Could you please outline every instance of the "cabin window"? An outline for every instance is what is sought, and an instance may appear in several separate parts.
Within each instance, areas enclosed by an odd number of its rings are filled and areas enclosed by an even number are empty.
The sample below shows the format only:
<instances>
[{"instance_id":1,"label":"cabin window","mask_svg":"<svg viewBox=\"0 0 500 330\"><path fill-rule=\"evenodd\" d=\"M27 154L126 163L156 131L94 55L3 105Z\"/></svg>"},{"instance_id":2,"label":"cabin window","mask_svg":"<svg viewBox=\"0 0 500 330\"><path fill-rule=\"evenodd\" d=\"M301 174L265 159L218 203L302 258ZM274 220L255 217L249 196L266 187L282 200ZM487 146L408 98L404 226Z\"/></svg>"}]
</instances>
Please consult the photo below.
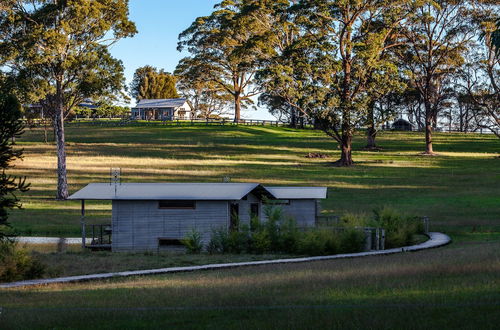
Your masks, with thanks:
<instances>
[{"instance_id":1,"label":"cabin window","mask_svg":"<svg viewBox=\"0 0 500 330\"><path fill-rule=\"evenodd\" d=\"M231 232L236 231L238 231L239 225L239 204L237 203L230 203L230 230Z\"/></svg>"},{"instance_id":2,"label":"cabin window","mask_svg":"<svg viewBox=\"0 0 500 330\"><path fill-rule=\"evenodd\" d=\"M257 203L254 203L250 204L250 214L251 218L258 218L259 216L259 204Z\"/></svg>"},{"instance_id":3,"label":"cabin window","mask_svg":"<svg viewBox=\"0 0 500 330\"><path fill-rule=\"evenodd\" d=\"M158 244L160 247L177 246L184 246L181 240L180 239L170 238L158 238Z\"/></svg>"},{"instance_id":4,"label":"cabin window","mask_svg":"<svg viewBox=\"0 0 500 330\"><path fill-rule=\"evenodd\" d=\"M290 204L290 200L269 200L271 199L267 200L266 199L265 203L271 205L288 205Z\"/></svg>"},{"instance_id":5,"label":"cabin window","mask_svg":"<svg viewBox=\"0 0 500 330\"><path fill-rule=\"evenodd\" d=\"M195 201L187 200L161 200L163 201L159 201L159 208L162 209L196 209L196 203Z\"/></svg>"}]
</instances>

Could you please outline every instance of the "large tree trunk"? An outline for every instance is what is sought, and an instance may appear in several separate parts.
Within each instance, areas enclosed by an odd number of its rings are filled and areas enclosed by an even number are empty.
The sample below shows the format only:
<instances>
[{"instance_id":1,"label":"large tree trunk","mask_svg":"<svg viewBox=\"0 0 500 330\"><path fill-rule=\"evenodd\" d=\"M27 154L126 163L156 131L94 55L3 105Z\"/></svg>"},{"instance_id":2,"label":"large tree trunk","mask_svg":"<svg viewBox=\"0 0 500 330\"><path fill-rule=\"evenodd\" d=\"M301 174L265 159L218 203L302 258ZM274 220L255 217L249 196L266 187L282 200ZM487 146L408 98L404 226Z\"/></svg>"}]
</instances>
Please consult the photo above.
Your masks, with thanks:
<instances>
[{"instance_id":1,"label":"large tree trunk","mask_svg":"<svg viewBox=\"0 0 500 330\"><path fill-rule=\"evenodd\" d=\"M336 160L335 165L341 167L345 167L352 166L354 163L352 159L352 136L349 134L343 133L342 138L342 140L340 144L341 150L341 157L337 162Z\"/></svg>"},{"instance_id":2,"label":"large tree trunk","mask_svg":"<svg viewBox=\"0 0 500 330\"><path fill-rule=\"evenodd\" d=\"M426 149L425 154L433 154L433 148L432 135L433 125L434 119L433 121L432 113L430 108L430 104L425 105L426 109L425 130L426 145Z\"/></svg>"},{"instance_id":3,"label":"large tree trunk","mask_svg":"<svg viewBox=\"0 0 500 330\"><path fill-rule=\"evenodd\" d=\"M290 123L290 127L293 128L297 128L297 111L292 106L291 110Z\"/></svg>"},{"instance_id":4,"label":"large tree trunk","mask_svg":"<svg viewBox=\"0 0 500 330\"><path fill-rule=\"evenodd\" d=\"M366 149L373 149L377 148L376 141L377 131L375 127L374 108L374 103L372 102L369 106L367 118L368 119L367 132L367 142Z\"/></svg>"},{"instance_id":5,"label":"large tree trunk","mask_svg":"<svg viewBox=\"0 0 500 330\"><path fill-rule=\"evenodd\" d=\"M376 149L377 147L376 142L377 130L372 126L371 126L367 128L367 142L366 149Z\"/></svg>"},{"instance_id":6,"label":"large tree trunk","mask_svg":"<svg viewBox=\"0 0 500 330\"><path fill-rule=\"evenodd\" d=\"M234 114L234 123L239 123L241 118L241 98L239 93L236 93L234 96L235 116Z\"/></svg>"},{"instance_id":7,"label":"large tree trunk","mask_svg":"<svg viewBox=\"0 0 500 330\"><path fill-rule=\"evenodd\" d=\"M56 198L59 200L63 200L67 199L69 195L68 192L67 176L66 163L65 139L64 128L64 113L62 97L58 96L56 102L56 106L54 116L54 128L56 140L57 150L57 160L58 158L57 171L58 177L57 194Z\"/></svg>"}]
</instances>

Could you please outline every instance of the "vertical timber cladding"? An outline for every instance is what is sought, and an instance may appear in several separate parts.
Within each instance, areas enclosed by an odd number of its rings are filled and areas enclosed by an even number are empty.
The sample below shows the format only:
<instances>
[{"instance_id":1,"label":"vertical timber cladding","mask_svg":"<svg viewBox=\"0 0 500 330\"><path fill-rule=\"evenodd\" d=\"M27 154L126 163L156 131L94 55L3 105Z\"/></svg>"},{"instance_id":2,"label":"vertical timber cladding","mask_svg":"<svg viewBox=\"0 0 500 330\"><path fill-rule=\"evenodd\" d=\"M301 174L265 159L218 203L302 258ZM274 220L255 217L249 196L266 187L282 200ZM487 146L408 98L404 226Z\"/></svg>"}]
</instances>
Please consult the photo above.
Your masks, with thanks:
<instances>
[{"instance_id":1,"label":"vertical timber cladding","mask_svg":"<svg viewBox=\"0 0 500 330\"><path fill-rule=\"evenodd\" d=\"M311 227L315 226L316 222L317 208L317 200L313 199L290 199L288 204L276 204L275 207L281 207L285 216L289 217L294 219L299 227ZM267 219L263 212L261 206L261 220L266 221Z\"/></svg>"},{"instance_id":2,"label":"vertical timber cladding","mask_svg":"<svg viewBox=\"0 0 500 330\"><path fill-rule=\"evenodd\" d=\"M315 226L317 211L317 199L290 199L288 204L277 204L276 207L282 207L284 215L295 219L299 227L310 227ZM258 203L258 207L259 219L266 222L267 218L264 211L265 205L262 201L252 194L248 194L246 199L239 200L239 216L240 224L250 224L251 212L251 205L257 203Z\"/></svg>"},{"instance_id":3,"label":"vertical timber cladding","mask_svg":"<svg viewBox=\"0 0 500 330\"><path fill-rule=\"evenodd\" d=\"M228 206L227 201L196 201L196 209L159 209L159 201L113 201L113 240L112 245L113 251L134 251L157 250L158 246L158 238L178 239L182 239L193 229L197 230L202 236L203 244L209 243L212 228L227 228L228 220Z\"/></svg>"}]
</instances>

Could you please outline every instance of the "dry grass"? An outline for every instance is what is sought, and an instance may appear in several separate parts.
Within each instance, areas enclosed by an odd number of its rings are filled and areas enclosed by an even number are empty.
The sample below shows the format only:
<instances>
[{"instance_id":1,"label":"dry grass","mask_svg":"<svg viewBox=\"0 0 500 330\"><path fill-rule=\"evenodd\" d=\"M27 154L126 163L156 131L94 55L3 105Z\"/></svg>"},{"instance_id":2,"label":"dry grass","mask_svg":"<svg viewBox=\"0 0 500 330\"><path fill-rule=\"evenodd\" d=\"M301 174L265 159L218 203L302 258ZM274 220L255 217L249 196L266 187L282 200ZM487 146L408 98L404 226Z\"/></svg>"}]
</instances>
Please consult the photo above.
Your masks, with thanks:
<instances>
[{"instance_id":1,"label":"dry grass","mask_svg":"<svg viewBox=\"0 0 500 330\"><path fill-rule=\"evenodd\" d=\"M500 318L497 312L500 305L500 258L498 254L499 241L474 245L473 249L464 244L457 244L441 249L398 255L286 265L251 267L220 271L212 271L83 283L47 286L35 288L4 290L0 296L0 305L4 307L2 318L6 325L29 326L35 324L41 327L70 327L85 328L87 318L92 318L98 327L117 328L126 324L130 327L152 326L158 327L223 328L310 328L402 328L413 329L464 328L493 329Z\"/></svg>"},{"instance_id":2,"label":"dry grass","mask_svg":"<svg viewBox=\"0 0 500 330\"><path fill-rule=\"evenodd\" d=\"M229 176L235 182L259 182L272 185L328 185L330 198L322 203L326 214L340 214L346 212L369 212L379 206L387 204L411 213L430 216L440 231L444 226L459 227L479 225L485 230L498 229L498 216L500 212L500 198L495 193L500 176L498 171L500 143L495 137L483 135L436 134L435 143L440 155L435 157L422 157L418 155L423 145L423 134L388 132L380 135L379 142L385 149L379 152L362 151L363 137L358 135L354 142L356 167L348 169L334 168L329 165L338 155L335 144L320 132L282 128L254 127L68 127L68 175L71 193L90 182L107 182L110 167L121 167L125 182L166 182L179 181L220 182L222 177ZM34 130L26 133L19 143L25 150L25 160L17 163L13 174L27 175L33 189L24 196L25 210L12 213L12 224L23 235L79 236L79 202L54 202L56 180L55 173L56 161L53 144L43 145L41 131ZM107 222L110 216L110 204L106 202L92 202L87 205L91 221ZM311 152L328 154L330 159L311 159L304 156Z\"/></svg>"}]
</instances>

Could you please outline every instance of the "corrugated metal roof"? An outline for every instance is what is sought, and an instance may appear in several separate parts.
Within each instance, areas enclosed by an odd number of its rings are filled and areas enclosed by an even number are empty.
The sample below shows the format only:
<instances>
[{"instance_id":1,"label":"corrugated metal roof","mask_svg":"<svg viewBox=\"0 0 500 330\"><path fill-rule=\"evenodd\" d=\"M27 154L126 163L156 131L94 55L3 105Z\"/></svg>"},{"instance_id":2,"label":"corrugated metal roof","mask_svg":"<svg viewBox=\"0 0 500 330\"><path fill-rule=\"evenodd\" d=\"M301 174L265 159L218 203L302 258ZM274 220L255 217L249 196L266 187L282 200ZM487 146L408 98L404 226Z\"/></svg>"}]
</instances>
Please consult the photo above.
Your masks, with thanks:
<instances>
[{"instance_id":1,"label":"corrugated metal roof","mask_svg":"<svg viewBox=\"0 0 500 330\"><path fill-rule=\"evenodd\" d=\"M327 187L264 187L257 183L125 183L118 185L115 193L115 186L108 183L91 183L74 194L69 197L70 200L79 200L83 199L88 200L239 200L248 194L253 191L258 194L269 193L267 198L286 199L321 199L326 198Z\"/></svg>"},{"instance_id":2,"label":"corrugated metal roof","mask_svg":"<svg viewBox=\"0 0 500 330\"><path fill-rule=\"evenodd\" d=\"M85 187L69 197L69 199L108 200L238 200L242 198L259 186L259 184L253 183L125 183L118 185L115 193L115 186L108 183L91 183Z\"/></svg>"},{"instance_id":3,"label":"corrugated metal roof","mask_svg":"<svg viewBox=\"0 0 500 330\"><path fill-rule=\"evenodd\" d=\"M327 197L327 187L267 187L266 185L265 189L269 191L277 199L323 199Z\"/></svg>"},{"instance_id":4,"label":"corrugated metal roof","mask_svg":"<svg viewBox=\"0 0 500 330\"><path fill-rule=\"evenodd\" d=\"M134 108L175 108L183 106L186 102L186 98L178 98L174 99L146 99L140 100Z\"/></svg>"}]
</instances>

